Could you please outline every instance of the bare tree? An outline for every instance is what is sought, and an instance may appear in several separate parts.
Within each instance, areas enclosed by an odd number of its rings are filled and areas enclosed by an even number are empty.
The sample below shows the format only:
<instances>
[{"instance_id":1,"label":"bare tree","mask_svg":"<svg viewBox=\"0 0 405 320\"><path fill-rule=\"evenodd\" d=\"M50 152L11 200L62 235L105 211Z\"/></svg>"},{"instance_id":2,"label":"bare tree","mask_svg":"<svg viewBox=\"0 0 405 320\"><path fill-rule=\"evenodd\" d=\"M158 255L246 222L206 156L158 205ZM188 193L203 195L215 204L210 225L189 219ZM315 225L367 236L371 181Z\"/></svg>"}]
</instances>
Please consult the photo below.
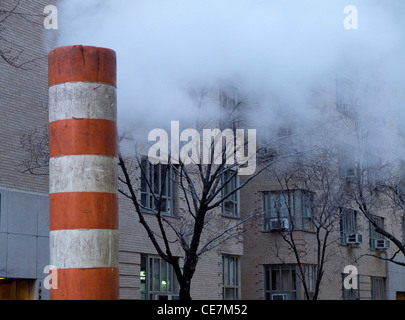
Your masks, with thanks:
<instances>
[{"instance_id":1,"label":"bare tree","mask_svg":"<svg viewBox=\"0 0 405 320\"><path fill-rule=\"evenodd\" d=\"M382 164L377 168L368 166L359 161L357 164L357 175L349 190L348 196L356 203L359 210L367 219L374 229L374 231L390 241L395 245L396 250L392 256L387 256L378 254L366 254L376 258L392 262L399 265L405 266L404 260L398 259L398 254L405 255L405 247L402 238L401 230L402 220L404 216L405 195L404 190L404 177L401 173L402 161L398 160L393 162ZM382 213L388 214L390 221L396 222L389 225L384 225L378 218ZM377 170L379 173L377 178L372 174Z\"/></svg>"},{"instance_id":2,"label":"bare tree","mask_svg":"<svg viewBox=\"0 0 405 320\"><path fill-rule=\"evenodd\" d=\"M36 128L32 130L22 133L20 139L21 148L25 151L26 155L22 163L17 163L17 166L22 173L27 173L37 175L49 175L49 148L48 150L49 142L48 128L44 127L42 128Z\"/></svg>"},{"instance_id":3,"label":"bare tree","mask_svg":"<svg viewBox=\"0 0 405 320\"><path fill-rule=\"evenodd\" d=\"M340 178L336 167L335 154L330 147L320 146L312 149L310 155L300 154L284 162L280 168L279 164L270 168L271 173L275 180L274 186L278 191L272 193L274 198L268 201L265 216L288 219L287 225L274 228L281 236L292 252L297 264L298 271L297 275L301 281L303 287L305 299L318 300L321 282L323 278L325 265L328 256L327 251L328 247L337 240L333 235L340 222L340 208L346 201L343 190L344 186ZM315 237L315 262L313 276L309 276L304 262L308 255L301 243L303 230L313 232L307 237ZM279 250L276 246L277 257L283 261L284 251L281 256Z\"/></svg>"},{"instance_id":4,"label":"bare tree","mask_svg":"<svg viewBox=\"0 0 405 320\"><path fill-rule=\"evenodd\" d=\"M12 24L8 22L12 19L18 19L25 22L28 22L32 25L43 25L44 13L39 14L30 12L21 11L21 5L20 7L21 0L16 0L12 3L9 1L0 3L0 58L4 60L6 63L15 68L24 69L28 69L33 68L38 60L46 59L47 55L36 57L31 57L26 54L26 50L20 45L18 43L18 39L15 39L7 35L8 29L12 28ZM11 23L17 23L16 21Z\"/></svg>"},{"instance_id":5,"label":"bare tree","mask_svg":"<svg viewBox=\"0 0 405 320\"><path fill-rule=\"evenodd\" d=\"M398 130L392 130L391 126L396 122L392 119L386 119L387 122L393 122L389 128L382 126L378 120L368 114L361 105L357 105L356 111L351 114L351 125L345 128L350 138L351 149L356 151L350 162L351 177L346 189L347 196L357 207L359 211L369 222L373 231L382 236L382 240L388 239L395 245L396 250L392 257L376 254L365 254L373 257L405 266L404 262L398 259L398 253L405 254L405 250L400 227L404 214L405 195L404 190L404 163L401 159L403 138L400 125ZM363 90L360 94L367 103L372 103L373 98L379 101L378 96L382 94L381 83L373 79L373 85L372 90ZM388 227L383 224L382 216L387 215L392 223ZM373 124L377 123L376 127L379 131L377 136L390 142L376 139L376 134Z\"/></svg>"},{"instance_id":6,"label":"bare tree","mask_svg":"<svg viewBox=\"0 0 405 320\"><path fill-rule=\"evenodd\" d=\"M239 217L237 201L239 191L264 170L266 166L252 174L239 184L238 171L246 164L229 161L239 151L249 144L249 140L245 140L240 144L236 144L235 124L241 124L240 119L236 119L237 109L244 102L234 97L231 101L222 91L220 101L226 101L226 105L232 112L224 111L230 116L215 119L216 124L224 124L227 118L228 129L220 128L218 139L210 139L209 146L205 145L209 151L208 164L201 161L193 161L202 157L198 148L193 150L197 158L188 163L183 159L173 159L172 155L168 155L168 162L151 165L149 159L137 156L135 160L119 154L119 165L122 171L120 193L132 201L135 210L140 222L146 231L154 247L161 258L173 266L180 288L180 300L191 300L190 286L200 258L203 253L213 249L231 239L240 239L243 223L258 212L253 212L242 219L228 219L221 217L220 210L228 211L230 216ZM181 219L171 219L166 213L174 208L168 204L168 185L174 185L179 195L183 199ZM145 217L145 212L153 212L158 226L157 231ZM183 264L179 261L179 257L175 253L175 245L179 245L183 253ZM137 192L136 180L141 175L141 195ZM223 145L222 134L226 131L230 134ZM161 182L158 189L154 178L158 175ZM130 169L134 166L139 174L133 176ZM148 199L143 198L142 191L148 195ZM205 95L197 94L200 98Z\"/></svg>"}]
</instances>

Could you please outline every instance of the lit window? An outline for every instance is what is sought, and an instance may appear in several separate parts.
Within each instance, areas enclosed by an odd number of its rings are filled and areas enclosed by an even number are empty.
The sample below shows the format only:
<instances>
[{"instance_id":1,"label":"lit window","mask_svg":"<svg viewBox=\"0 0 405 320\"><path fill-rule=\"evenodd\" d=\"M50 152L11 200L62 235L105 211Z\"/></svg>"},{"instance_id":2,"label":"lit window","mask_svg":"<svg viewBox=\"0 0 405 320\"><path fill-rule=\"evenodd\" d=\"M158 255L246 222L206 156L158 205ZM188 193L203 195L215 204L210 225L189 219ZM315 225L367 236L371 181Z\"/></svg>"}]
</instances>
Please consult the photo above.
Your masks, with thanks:
<instances>
[{"instance_id":1,"label":"lit window","mask_svg":"<svg viewBox=\"0 0 405 320\"><path fill-rule=\"evenodd\" d=\"M177 286L172 265L165 261L159 257L143 255L141 257L141 272L140 270L141 296L141 300L174 300L179 298L176 292Z\"/></svg>"}]
</instances>

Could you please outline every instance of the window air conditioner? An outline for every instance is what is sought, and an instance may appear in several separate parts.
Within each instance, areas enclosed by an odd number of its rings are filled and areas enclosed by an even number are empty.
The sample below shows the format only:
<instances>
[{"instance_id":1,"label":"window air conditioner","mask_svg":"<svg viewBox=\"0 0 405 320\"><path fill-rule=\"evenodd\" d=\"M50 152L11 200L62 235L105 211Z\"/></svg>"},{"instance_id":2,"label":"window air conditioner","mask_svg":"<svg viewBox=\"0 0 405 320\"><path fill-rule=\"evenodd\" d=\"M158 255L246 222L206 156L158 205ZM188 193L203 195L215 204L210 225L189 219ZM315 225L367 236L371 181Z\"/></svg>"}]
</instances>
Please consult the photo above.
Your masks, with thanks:
<instances>
[{"instance_id":1,"label":"window air conditioner","mask_svg":"<svg viewBox=\"0 0 405 320\"><path fill-rule=\"evenodd\" d=\"M287 300L287 294L272 294L272 300Z\"/></svg>"},{"instance_id":2,"label":"window air conditioner","mask_svg":"<svg viewBox=\"0 0 405 320\"><path fill-rule=\"evenodd\" d=\"M289 229L289 222L288 218L276 218L270 220L270 229L273 230L285 230Z\"/></svg>"},{"instance_id":3,"label":"window air conditioner","mask_svg":"<svg viewBox=\"0 0 405 320\"><path fill-rule=\"evenodd\" d=\"M384 239L375 239L374 241L374 245L375 249L382 250L388 249L389 247L389 241Z\"/></svg>"},{"instance_id":4,"label":"window air conditioner","mask_svg":"<svg viewBox=\"0 0 405 320\"><path fill-rule=\"evenodd\" d=\"M352 234L347 236L346 237L346 244L351 245L357 245L361 243L362 243L362 235L360 234Z\"/></svg>"}]
</instances>

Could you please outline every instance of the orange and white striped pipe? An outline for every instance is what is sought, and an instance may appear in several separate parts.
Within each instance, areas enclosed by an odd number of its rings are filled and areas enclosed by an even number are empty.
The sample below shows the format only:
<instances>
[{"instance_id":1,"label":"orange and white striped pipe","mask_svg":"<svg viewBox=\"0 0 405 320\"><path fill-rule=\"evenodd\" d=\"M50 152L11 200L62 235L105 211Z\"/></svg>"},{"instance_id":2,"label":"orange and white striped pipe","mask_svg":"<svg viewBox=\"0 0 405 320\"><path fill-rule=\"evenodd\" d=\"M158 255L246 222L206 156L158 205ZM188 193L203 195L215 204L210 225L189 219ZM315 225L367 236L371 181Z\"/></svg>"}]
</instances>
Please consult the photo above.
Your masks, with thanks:
<instances>
[{"instance_id":1,"label":"orange and white striped pipe","mask_svg":"<svg viewBox=\"0 0 405 320\"><path fill-rule=\"evenodd\" d=\"M49 165L50 185L50 263L57 268L57 289L50 288L50 299L55 300L119 300L118 243L117 165L116 53L109 49L85 46L67 46L57 48L49 53L49 145L50 161Z\"/></svg>"}]
</instances>

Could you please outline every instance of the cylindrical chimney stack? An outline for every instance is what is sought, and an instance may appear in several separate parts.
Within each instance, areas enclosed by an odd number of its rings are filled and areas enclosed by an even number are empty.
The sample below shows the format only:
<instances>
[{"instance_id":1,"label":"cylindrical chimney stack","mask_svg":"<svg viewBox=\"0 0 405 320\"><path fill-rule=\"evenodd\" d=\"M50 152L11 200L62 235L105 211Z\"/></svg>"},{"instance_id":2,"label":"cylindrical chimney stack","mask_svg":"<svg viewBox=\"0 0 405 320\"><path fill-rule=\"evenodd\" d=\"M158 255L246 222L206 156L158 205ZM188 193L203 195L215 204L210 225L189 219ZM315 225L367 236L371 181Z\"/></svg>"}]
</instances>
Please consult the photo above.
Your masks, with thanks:
<instances>
[{"instance_id":1,"label":"cylindrical chimney stack","mask_svg":"<svg viewBox=\"0 0 405 320\"><path fill-rule=\"evenodd\" d=\"M49 97L50 209L50 263L57 268L57 289L50 288L50 298L54 300L114 300L119 298L118 247L117 164L117 141L116 72L116 53L109 49L85 46L67 46L57 48L49 53Z\"/></svg>"}]
</instances>

